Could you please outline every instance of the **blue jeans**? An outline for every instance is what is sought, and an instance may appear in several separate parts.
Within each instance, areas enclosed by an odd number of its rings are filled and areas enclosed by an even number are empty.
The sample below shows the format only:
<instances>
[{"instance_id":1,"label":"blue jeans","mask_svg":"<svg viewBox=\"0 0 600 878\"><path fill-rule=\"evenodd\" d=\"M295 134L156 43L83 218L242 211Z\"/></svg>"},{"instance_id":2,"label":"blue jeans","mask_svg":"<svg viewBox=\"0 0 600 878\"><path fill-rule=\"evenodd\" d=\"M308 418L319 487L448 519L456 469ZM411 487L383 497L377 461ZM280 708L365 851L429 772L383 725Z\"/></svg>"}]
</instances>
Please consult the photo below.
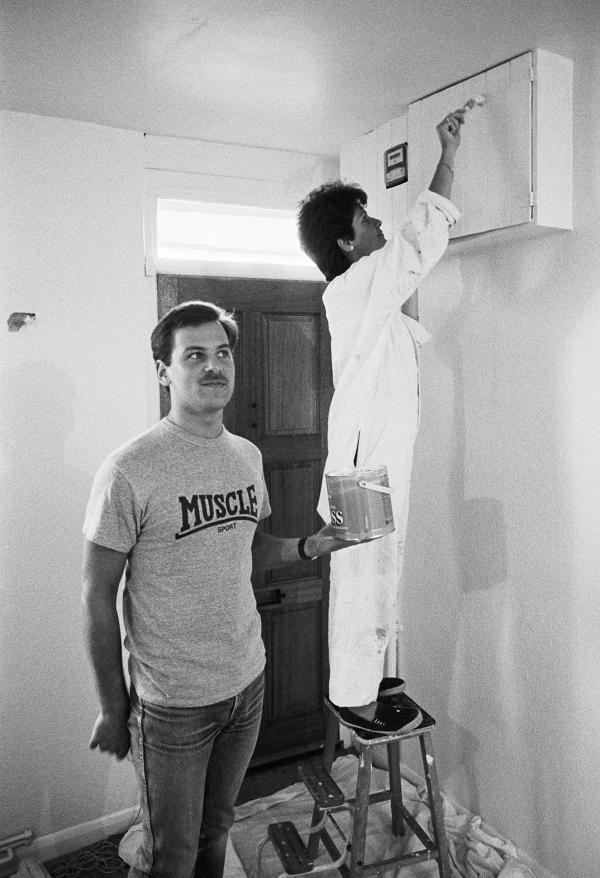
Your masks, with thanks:
<instances>
[{"instance_id":1,"label":"blue jeans","mask_svg":"<svg viewBox=\"0 0 600 878\"><path fill-rule=\"evenodd\" d=\"M234 819L234 805L257 740L262 710L265 677L261 674L239 695L211 705L193 708L160 706L141 700L132 688L129 726L133 761L138 781L142 816L143 836L128 878L222 878L228 833Z\"/></svg>"}]
</instances>

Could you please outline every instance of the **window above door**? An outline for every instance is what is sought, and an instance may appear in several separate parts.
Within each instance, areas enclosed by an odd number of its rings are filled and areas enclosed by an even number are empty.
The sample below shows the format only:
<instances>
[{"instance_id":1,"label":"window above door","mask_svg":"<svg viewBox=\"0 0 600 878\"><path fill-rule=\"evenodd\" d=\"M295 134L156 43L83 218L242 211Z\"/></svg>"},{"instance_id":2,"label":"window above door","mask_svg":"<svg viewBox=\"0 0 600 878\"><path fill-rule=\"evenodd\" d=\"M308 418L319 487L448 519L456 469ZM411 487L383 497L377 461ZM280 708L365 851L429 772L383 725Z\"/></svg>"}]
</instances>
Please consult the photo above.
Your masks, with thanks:
<instances>
[{"instance_id":1,"label":"window above door","mask_svg":"<svg viewBox=\"0 0 600 878\"><path fill-rule=\"evenodd\" d=\"M165 272L199 274L244 274L248 276L295 276L321 280L321 275L300 247L297 236L295 211L203 202L182 199L158 197L156 201L155 261L157 270Z\"/></svg>"}]
</instances>

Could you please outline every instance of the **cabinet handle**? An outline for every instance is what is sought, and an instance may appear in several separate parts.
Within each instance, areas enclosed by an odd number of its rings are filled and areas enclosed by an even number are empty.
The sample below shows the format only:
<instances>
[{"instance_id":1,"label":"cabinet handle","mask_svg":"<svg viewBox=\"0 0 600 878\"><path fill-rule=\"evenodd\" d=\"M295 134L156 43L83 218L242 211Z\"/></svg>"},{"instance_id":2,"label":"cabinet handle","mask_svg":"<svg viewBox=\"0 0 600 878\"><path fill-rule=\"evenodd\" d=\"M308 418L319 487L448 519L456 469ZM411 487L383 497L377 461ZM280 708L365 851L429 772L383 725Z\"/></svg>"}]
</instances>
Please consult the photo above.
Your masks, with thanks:
<instances>
[{"instance_id":1,"label":"cabinet handle","mask_svg":"<svg viewBox=\"0 0 600 878\"><path fill-rule=\"evenodd\" d=\"M257 603L257 607L259 610L264 609L275 607L281 605L283 600L286 596L285 592L280 589L276 589L274 595L274 599L270 601L263 603Z\"/></svg>"}]
</instances>

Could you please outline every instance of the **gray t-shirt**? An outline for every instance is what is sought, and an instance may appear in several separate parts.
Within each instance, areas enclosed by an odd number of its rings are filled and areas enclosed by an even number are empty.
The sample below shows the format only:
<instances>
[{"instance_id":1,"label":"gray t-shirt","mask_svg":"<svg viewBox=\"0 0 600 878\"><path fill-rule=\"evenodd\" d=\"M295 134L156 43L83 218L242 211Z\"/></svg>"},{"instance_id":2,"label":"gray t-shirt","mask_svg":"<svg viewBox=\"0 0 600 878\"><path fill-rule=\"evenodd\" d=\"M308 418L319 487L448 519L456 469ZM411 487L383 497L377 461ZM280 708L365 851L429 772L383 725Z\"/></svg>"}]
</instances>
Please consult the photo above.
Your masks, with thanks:
<instances>
[{"instance_id":1,"label":"gray t-shirt","mask_svg":"<svg viewBox=\"0 0 600 878\"><path fill-rule=\"evenodd\" d=\"M260 620L251 584L251 546L257 522L271 513L259 450L252 443L225 430L216 440L198 437L165 420L111 454L96 473L82 530L91 542L128 554L123 609L131 680L141 698L161 705L198 706L214 703L236 695L261 673L265 662Z\"/></svg>"}]
</instances>

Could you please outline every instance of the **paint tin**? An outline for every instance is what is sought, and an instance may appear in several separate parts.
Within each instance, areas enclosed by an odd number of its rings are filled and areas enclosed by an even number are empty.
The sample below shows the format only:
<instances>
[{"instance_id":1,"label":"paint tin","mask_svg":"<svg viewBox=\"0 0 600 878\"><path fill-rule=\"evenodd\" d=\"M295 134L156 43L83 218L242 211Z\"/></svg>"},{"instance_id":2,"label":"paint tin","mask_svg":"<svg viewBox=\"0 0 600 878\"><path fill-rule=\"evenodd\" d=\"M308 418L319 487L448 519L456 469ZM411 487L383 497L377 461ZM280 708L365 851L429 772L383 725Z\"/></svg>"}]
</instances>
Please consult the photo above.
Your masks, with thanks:
<instances>
[{"instance_id":1,"label":"paint tin","mask_svg":"<svg viewBox=\"0 0 600 878\"><path fill-rule=\"evenodd\" d=\"M378 538L395 530L387 469L386 465L364 469L356 469L344 472L336 472L325 474L331 517L331 522L335 536L342 540L355 541Z\"/></svg>"}]
</instances>

